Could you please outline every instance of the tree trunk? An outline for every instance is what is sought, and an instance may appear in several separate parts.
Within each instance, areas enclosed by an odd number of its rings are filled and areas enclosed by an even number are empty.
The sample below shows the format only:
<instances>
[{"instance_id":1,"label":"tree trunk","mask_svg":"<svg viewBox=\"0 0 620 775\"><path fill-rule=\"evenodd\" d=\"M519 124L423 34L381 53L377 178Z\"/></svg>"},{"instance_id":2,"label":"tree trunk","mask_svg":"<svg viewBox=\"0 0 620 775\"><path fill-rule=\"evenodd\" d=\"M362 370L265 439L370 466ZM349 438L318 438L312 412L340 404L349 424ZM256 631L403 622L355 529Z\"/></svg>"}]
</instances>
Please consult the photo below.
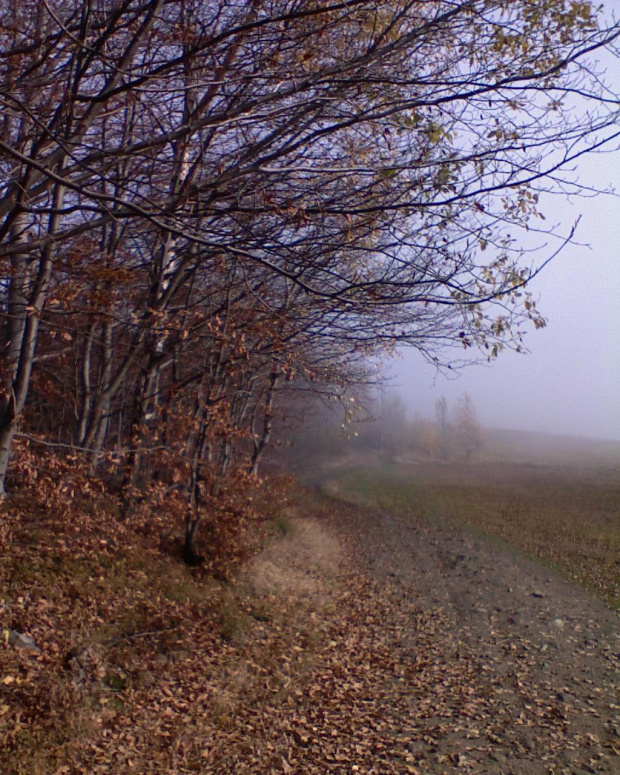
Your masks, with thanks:
<instances>
[{"instance_id":1,"label":"tree trunk","mask_svg":"<svg viewBox=\"0 0 620 775\"><path fill-rule=\"evenodd\" d=\"M271 373L270 382L265 402L263 422L263 426L260 435L254 437L254 447L249 472L252 476L257 477L258 473L259 464L265 450L270 440L273 426L273 410L274 398L280 376L278 372L275 371Z\"/></svg>"},{"instance_id":2,"label":"tree trunk","mask_svg":"<svg viewBox=\"0 0 620 775\"><path fill-rule=\"evenodd\" d=\"M92 357L93 344L97 323L92 323L88 330L80 370L80 381L81 407L79 411L77 429L75 439L78 446L83 446L87 435L92 412L93 398L91 379Z\"/></svg>"},{"instance_id":3,"label":"tree trunk","mask_svg":"<svg viewBox=\"0 0 620 775\"><path fill-rule=\"evenodd\" d=\"M14 241L24 246L24 252L15 254L14 265L15 276L11 278L9 293L9 313L16 316L9 328L10 335L8 365L3 387L3 405L0 411L0 497L4 497L6 476L10 459L13 439L26 401L35 354L41 313L45 302L53 265L54 247L53 243L41 251L36 274L32 281L32 288L27 297L26 281L29 255L26 251L26 229L28 225L26 218L18 215L15 220L12 235ZM48 224L49 235L55 234L59 226L64 199L65 187L57 183L52 198L52 211Z\"/></svg>"},{"instance_id":4,"label":"tree trunk","mask_svg":"<svg viewBox=\"0 0 620 775\"><path fill-rule=\"evenodd\" d=\"M5 482L6 474L10 460L13 439L16 429L15 424L4 416L1 421L0 430L0 499L5 497Z\"/></svg>"}]
</instances>

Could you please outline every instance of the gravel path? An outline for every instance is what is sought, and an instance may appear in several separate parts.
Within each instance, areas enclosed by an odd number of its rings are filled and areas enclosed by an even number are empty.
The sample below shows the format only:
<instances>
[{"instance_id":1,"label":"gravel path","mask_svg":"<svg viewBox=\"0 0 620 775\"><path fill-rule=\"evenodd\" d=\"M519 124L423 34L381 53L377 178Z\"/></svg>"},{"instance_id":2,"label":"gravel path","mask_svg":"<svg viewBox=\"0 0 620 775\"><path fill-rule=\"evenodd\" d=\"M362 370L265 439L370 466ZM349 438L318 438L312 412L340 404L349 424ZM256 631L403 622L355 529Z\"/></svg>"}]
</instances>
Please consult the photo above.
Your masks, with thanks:
<instances>
[{"instance_id":1,"label":"gravel path","mask_svg":"<svg viewBox=\"0 0 620 775\"><path fill-rule=\"evenodd\" d=\"M620 634L618 615L550 570L485 539L434 524L419 525L391 514L351 511L348 517L358 550L373 576L385 584L386 596L438 617L437 658L443 665L446 676L476 666L471 692L472 700L483 708L477 725L472 725L472 714L459 706L434 719L431 732L419 745L421 771L430 773L467 771L498 775L620 773L620 697L618 693ZM405 664L415 658L416 636L413 631L402 639L400 658ZM386 618L391 607L386 600Z\"/></svg>"}]
</instances>

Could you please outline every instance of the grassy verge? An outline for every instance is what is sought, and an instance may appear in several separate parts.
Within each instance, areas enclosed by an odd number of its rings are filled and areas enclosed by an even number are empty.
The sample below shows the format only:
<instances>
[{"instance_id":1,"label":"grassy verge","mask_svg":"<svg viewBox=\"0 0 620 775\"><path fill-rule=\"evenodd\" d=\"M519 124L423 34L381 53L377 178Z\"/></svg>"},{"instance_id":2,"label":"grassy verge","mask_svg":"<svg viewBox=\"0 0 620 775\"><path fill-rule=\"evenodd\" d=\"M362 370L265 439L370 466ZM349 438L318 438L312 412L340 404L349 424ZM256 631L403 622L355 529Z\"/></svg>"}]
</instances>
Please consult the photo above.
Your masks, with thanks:
<instances>
[{"instance_id":1,"label":"grassy verge","mask_svg":"<svg viewBox=\"0 0 620 775\"><path fill-rule=\"evenodd\" d=\"M281 764L287 745L267 742L249 727L256 723L266 702L281 708L300 688L330 625L323 616L340 572L339 547L317 523L277 511L264 532L264 548L228 581L215 580L201 569L189 569L167 550L157 532L133 531L110 514L105 519L84 514L70 521L50 513L33 516L21 502L19 508L5 508L0 515L3 561L0 567L0 706L0 744L3 775L66 775L70 773L177 773L266 772ZM16 648L15 633L27 634L37 648Z\"/></svg>"},{"instance_id":2,"label":"grassy verge","mask_svg":"<svg viewBox=\"0 0 620 775\"><path fill-rule=\"evenodd\" d=\"M409 515L411 519L438 520L505 541L510 545L552 565L602 597L612 606L620 607L620 473L609 468L583 470L576 467L492 464L400 464L386 462L346 469L331 478L326 490L352 503Z\"/></svg>"}]
</instances>

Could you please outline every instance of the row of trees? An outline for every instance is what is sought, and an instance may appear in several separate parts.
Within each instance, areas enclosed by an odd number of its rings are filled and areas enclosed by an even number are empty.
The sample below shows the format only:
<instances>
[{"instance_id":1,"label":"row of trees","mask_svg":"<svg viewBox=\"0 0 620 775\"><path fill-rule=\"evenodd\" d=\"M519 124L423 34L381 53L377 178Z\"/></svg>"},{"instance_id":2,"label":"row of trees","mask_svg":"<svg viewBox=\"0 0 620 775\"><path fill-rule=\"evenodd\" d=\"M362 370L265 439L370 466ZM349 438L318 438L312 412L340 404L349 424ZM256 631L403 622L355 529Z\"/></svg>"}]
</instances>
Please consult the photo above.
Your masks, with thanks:
<instances>
[{"instance_id":1,"label":"row of trees","mask_svg":"<svg viewBox=\"0 0 620 775\"><path fill-rule=\"evenodd\" d=\"M451 422L447 401L443 395L436 403L436 419L437 451L440 458L446 460L450 457L455 447L468 461L483 447L483 436L474 401L470 394L465 393L461 396L454 409L452 421Z\"/></svg>"},{"instance_id":2,"label":"row of trees","mask_svg":"<svg viewBox=\"0 0 620 775\"><path fill-rule=\"evenodd\" d=\"M441 397L436 403L434 420L417 415L412 420L408 420L406 406L398 392L384 396L377 407L378 413L376 419L368 424L362 431L359 446L377 450L394 457L409 453L444 460L456 458L470 460L483 448L483 434L482 427L478 419L475 403L472 397L466 393L462 395L451 410L445 397Z\"/></svg>"},{"instance_id":3,"label":"row of trees","mask_svg":"<svg viewBox=\"0 0 620 775\"><path fill-rule=\"evenodd\" d=\"M375 380L372 358L401 342L415 347L437 365L453 362L446 348L493 357L506 345L521 348L523 323L544 324L524 285L540 266L516 239L517 229L537 230L539 191L562 184L560 172L582 154L617 138L616 102L586 60L600 47L612 47L619 29L601 27L589 3L564 0L394 0L388 2L349 0L0 0L0 310L3 319L0 400L0 493L2 495L16 432L78 451L94 470L105 460L115 460L126 489L162 479L188 493L187 542L192 545L200 502L216 495L232 470L254 473L272 434L274 413L286 393L349 396L356 385Z\"/></svg>"}]
</instances>

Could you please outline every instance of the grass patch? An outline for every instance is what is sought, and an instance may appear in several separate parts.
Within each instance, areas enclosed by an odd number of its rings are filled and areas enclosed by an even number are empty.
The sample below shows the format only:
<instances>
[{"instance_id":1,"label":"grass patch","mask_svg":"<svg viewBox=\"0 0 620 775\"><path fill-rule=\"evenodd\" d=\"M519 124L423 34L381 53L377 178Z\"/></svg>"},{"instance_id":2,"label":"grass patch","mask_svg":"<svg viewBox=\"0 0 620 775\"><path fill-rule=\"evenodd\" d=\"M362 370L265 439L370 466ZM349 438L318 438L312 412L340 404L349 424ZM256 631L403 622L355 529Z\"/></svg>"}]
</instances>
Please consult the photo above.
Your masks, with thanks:
<instances>
[{"instance_id":1,"label":"grass patch","mask_svg":"<svg viewBox=\"0 0 620 775\"><path fill-rule=\"evenodd\" d=\"M295 530L295 524L287 514L280 514L270 522L270 532L274 535L284 537L292 535Z\"/></svg>"}]
</instances>

